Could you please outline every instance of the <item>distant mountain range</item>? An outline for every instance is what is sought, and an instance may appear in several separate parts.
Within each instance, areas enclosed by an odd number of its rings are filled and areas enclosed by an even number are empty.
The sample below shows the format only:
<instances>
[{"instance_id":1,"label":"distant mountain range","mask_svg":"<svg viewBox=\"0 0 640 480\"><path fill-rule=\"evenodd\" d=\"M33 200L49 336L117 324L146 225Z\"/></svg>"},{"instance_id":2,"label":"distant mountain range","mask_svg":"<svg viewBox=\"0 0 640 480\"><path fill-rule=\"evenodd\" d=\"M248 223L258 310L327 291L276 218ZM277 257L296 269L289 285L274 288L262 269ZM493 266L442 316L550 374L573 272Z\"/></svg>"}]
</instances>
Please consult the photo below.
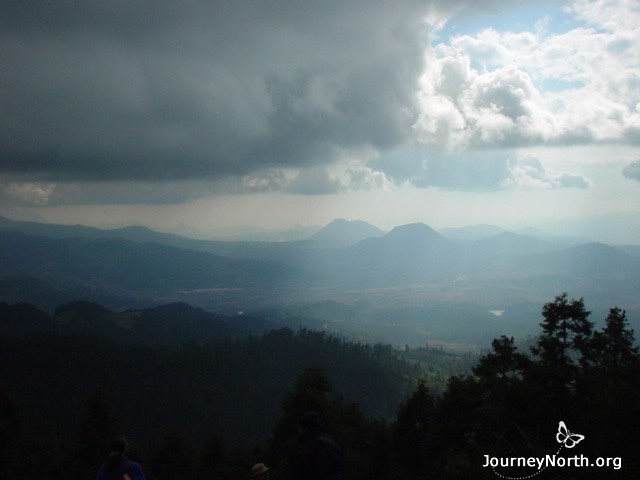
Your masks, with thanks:
<instances>
[{"instance_id":1,"label":"distant mountain range","mask_svg":"<svg viewBox=\"0 0 640 480\"><path fill-rule=\"evenodd\" d=\"M456 241L465 242L473 241L494 236L504 232L505 230L500 227L494 226L492 225L480 224L470 226L454 228L446 228L441 230L440 233L448 238Z\"/></svg>"},{"instance_id":2,"label":"distant mountain range","mask_svg":"<svg viewBox=\"0 0 640 480\"><path fill-rule=\"evenodd\" d=\"M409 304L430 313L436 303L439 316L446 315L446 306L471 305L483 323L488 311L507 311L499 320L513 324L512 311L531 311L526 305L541 305L563 291L594 303L594 311L600 313L615 305L628 310L631 319L640 318L640 246L617 247L595 243L571 243L570 239L518 234L485 225L438 232L422 223L399 226L386 233L362 221L335 220L305 240L286 242L228 242L196 240L139 227L104 230L89 227L17 222L0 217L0 300L29 302L49 311L62 303L77 300L95 301L113 309L139 308L181 301L227 315L241 310L253 312L312 305L328 300L351 306L354 316L323 324L356 336L361 329L372 331L370 322L381 309L393 317ZM421 327L424 332L419 338L434 338L434 331ZM419 314L411 322L413 328L419 328ZM534 322L529 313L518 321ZM318 321L306 309L308 322Z\"/></svg>"}]
</instances>

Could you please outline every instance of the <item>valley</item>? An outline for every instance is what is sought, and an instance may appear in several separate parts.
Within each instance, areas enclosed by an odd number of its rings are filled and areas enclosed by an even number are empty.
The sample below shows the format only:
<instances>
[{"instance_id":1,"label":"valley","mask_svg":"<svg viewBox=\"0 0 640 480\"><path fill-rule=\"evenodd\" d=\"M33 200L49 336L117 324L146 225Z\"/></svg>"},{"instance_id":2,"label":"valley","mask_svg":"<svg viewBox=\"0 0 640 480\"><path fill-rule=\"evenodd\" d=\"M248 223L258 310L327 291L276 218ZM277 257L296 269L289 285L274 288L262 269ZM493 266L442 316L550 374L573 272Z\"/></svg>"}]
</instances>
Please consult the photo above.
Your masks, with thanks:
<instances>
[{"instance_id":1,"label":"valley","mask_svg":"<svg viewBox=\"0 0 640 480\"><path fill-rule=\"evenodd\" d=\"M367 343L381 342L418 347L426 344L479 351L502 333L525 339L537 331L540 317L539 306L563 291L585 298L597 324L613 304L626 310L632 327L640 327L640 259L637 246L613 246L576 239L545 238L508 232L495 228L477 228L475 237L468 239L461 230L447 230L448 237L423 224L402 225L386 233L364 223L336 220L305 240L286 242L245 242L196 240L140 228L128 228L111 231L79 226L35 224L4 219L0 222L0 301L31 303L48 311L67 301L88 300L119 310L181 302L225 315L249 314L263 317L282 326L314 328Z\"/></svg>"}]
</instances>

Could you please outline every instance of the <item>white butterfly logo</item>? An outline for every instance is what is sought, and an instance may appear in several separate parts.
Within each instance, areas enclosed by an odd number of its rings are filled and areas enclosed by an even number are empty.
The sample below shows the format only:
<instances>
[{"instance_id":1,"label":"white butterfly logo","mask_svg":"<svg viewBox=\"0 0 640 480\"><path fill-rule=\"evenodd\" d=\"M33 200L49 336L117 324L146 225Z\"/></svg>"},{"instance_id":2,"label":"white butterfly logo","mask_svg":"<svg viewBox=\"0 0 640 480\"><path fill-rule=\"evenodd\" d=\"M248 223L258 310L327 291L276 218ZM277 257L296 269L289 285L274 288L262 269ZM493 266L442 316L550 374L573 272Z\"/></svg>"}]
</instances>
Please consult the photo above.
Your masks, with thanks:
<instances>
[{"instance_id":1,"label":"white butterfly logo","mask_svg":"<svg viewBox=\"0 0 640 480\"><path fill-rule=\"evenodd\" d=\"M564 421L560 421L556 438L557 442L563 444L567 448L572 448L586 437L583 435L570 433Z\"/></svg>"}]
</instances>

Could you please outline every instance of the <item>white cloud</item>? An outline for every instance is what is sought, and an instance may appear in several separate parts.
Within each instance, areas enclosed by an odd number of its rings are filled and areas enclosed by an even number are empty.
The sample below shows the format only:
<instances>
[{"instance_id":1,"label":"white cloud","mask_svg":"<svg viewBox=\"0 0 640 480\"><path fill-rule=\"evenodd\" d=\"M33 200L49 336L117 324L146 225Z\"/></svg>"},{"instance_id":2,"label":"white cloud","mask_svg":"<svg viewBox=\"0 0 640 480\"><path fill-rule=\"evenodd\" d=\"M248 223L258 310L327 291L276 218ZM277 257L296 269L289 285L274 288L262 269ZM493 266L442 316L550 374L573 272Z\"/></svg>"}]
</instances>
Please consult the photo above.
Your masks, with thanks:
<instances>
[{"instance_id":1,"label":"white cloud","mask_svg":"<svg viewBox=\"0 0 640 480\"><path fill-rule=\"evenodd\" d=\"M576 13L578 17L590 23L611 31L638 29L639 25L637 20L640 15L640 4L634 0L573 0L567 9Z\"/></svg>"},{"instance_id":2,"label":"white cloud","mask_svg":"<svg viewBox=\"0 0 640 480\"><path fill-rule=\"evenodd\" d=\"M564 33L549 32L542 22L535 32L501 32L488 28L471 35L460 35L452 38L449 43L440 43L427 52L426 70L422 76L418 98L420 113L415 127L423 142L449 149L464 149L476 146L507 147L541 144L566 144L604 142L637 143L640 138L640 113L637 108L640 97L640 9L637 2L590 2L578 1L570 8L578 17L589 22L590 26L576 28Z\"/></svg>"},{"instance_id":3,"label":"white cloud","mask_svg":"<svg viewBox=\"0 0 640 480\"><path fill-rule=\"evenodd\" d=\"M510 176L503 181L503 186L507 188L514 187L529 189L575 188L590 188L591 182L582 176L568 173L558 173L546 168L536 157L525 157L509 161L509 170Z\"/></svg>"},{"instance_id":4,"label":"white cloud","mask_svg":"<svg viewBox=\"0 0 640 480\"><path fill-rule=\"evenodd\" d=\"M43 206L48 204L51 196L55 189L55 185L50 183L41 183L27 182L21 183L15 182L11 182L4 185L0 184L0 200L9 205L32 206Z\"/></svg>"}]
</instances>

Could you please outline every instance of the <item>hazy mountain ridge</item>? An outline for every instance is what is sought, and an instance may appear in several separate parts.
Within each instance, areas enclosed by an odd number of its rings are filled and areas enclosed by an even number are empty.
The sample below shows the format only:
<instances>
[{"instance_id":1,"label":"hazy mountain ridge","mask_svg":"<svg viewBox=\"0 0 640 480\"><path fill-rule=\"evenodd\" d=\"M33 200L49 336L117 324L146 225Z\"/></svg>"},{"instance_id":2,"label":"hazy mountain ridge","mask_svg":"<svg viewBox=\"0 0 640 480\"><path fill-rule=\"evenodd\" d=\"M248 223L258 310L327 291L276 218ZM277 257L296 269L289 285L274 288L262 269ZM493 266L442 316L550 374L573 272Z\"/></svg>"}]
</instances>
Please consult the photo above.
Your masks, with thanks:
<instances>
[{"instance_id":1,"label":"hazy mountain ridge","mask_svg":"<svg viewBox=\"0 0 640 480\"><path fill-rule=\"evenodd\" d=\"M141 226L130 226L111 229L107 229L92 227L81 225L68 225L43 223L20 221L13 220L0 216L0 231L17 231L32 235L41 235L53 238L74 238L78 237L87 238L114 238L125 239L140 242L150 242L171 244L172 243L179 245L181 240L187 239L175 234L158 232L149 228Z\"/></svg>"},{"instance_id":2,"label":"hazy mountain ridge","mask_svg":"<svg viewBox=\"0 0 640 480\"><path fill-rule=\"evenodd\" d=\"M452 240L462 242L469 242L491 237L506 231L502 228L497 226L485 224L478 224L462 227L453 227L441 229L439 233Z\"/></svg>"},{"instance_id":3,"label":"hazy mountain ridge","mask_svg":"<svg viewBox=\"0 0 640 480\"><path fill-rule=\"evenodd\" d=\"M360 331L377 332L374 340L384 340L386 334L398 339L407 335L418 344L447 336L447 341L455 341L446 324L447 316L459 323L466 314L465 329L473 329L476 321L490 329L477 339L482 342L507 321L526 329L513 332L535 331L537 312L528 306L538 305L562 291L592 299L598 312L615 304L628 310L632 324L639 318L640 260L636 246L614 247L602 244L569 245L556 239L540 238L504 231L472 241L454 241L422 223L402 225L381 236L369 236L353 244L354 239L376 232L368 224L338 220L324 228L324 233L309 240L290 242L217 242L193 241L194 249L118 238L53 238L9 231L6 225L0 233L0 300L30 302L47 309L72 300L91 300L115 309L136 308L173 302L182 302L227 314L241 310L277 312L278 308L296 309L313 325L359 337ZM324 301L335 301L342 305L355 305L334 322L318 306L305 311L304 305L319 306ZM289 313L286 321L293 325L303 324ZM521 318L512 317L516 311L524 312ZM187 246L189 239L180 239L181 244ZM217 251L215 255L199 248ZM161 233L158 240L168 239ZM127 235L133 230L121 229ZM75 226L72 231L84 231Z\"/></svg>"},{"instance_id":4,"label":"hazy mountain ridge","mask_svg":"<svg viewBox=\"0 0 640 480\"><path fill-rule=\"evenodd\" d=\"M568 248L565 244L515 233L504 231L493 236L479 239L472 242L464 243L464 259L462 263L470 267L469 271L493 271L517 268L513 260L529 255L538 254L542 255Z\"/></svg>"},{"instance_id":5,"label":"hazy mountain ridge","mask_svg":"<svg viewBox=\"0 0 640 480\"><path fill-rule=\"evenodd\" d=\"M120 298L131 298L162 299L166 297L175 297L182 292L203 289L238 289L283 287L292 279L300 276L293 267L280 263L265 260L235 259L213 255L209 253L176 248L155 243L138 243L123 239L51 238L4 231L0 233L0 269L4 274L5 282L10 278L37 278L50 288L58 289L60 293L67 292L79 292L78 299L85 292ZM16 300L28 301L29 297Z\"/></svg>"}]
</instances>

